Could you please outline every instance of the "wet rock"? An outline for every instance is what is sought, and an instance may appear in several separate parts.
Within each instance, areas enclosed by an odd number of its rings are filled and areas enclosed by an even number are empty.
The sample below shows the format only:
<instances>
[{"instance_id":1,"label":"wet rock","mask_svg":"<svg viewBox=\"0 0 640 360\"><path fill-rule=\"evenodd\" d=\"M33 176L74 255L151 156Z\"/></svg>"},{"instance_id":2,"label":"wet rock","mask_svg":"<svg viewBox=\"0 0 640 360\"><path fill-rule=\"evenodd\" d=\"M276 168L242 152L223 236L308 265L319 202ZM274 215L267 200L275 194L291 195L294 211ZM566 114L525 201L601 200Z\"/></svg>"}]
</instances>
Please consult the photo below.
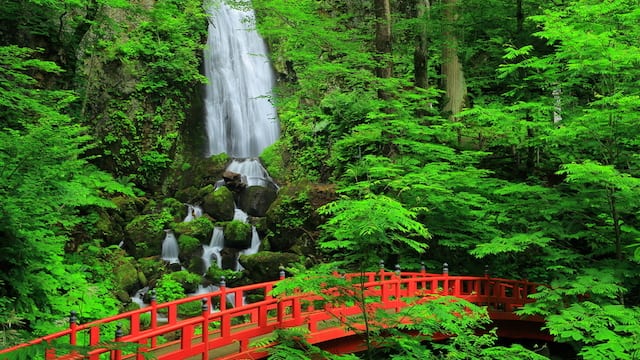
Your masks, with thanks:
<instances>
[{"instance_id":1,"label":"wet rock","mask_svg":"<svg viewBox=\"0 0 640 360\"><path fill-rule=\"evenodd\" d=\"M241 191L239 195L239 202L238 206L250 216L261 217L265 216L270 206L277 197L277 192L274 187L250 186Z\"/></svg>"}]
</instances>

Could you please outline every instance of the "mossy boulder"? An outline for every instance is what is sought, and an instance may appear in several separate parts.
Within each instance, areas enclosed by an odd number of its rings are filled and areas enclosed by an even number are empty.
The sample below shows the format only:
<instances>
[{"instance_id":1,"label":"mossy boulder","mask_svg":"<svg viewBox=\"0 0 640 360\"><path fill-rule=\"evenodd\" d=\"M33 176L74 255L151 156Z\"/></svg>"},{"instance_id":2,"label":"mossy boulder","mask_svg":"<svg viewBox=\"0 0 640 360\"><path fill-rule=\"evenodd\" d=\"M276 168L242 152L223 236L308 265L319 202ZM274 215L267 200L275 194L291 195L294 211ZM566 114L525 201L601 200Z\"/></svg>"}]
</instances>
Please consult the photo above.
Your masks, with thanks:
<instances>
[{"instance_id":1,"label":"mossy boulder","mask_svg":"<svg viewBox=\"0 0 640 360\"><path fill-rule=\"evenodd\" d=\"M257 186L250 186L240 191L239 197L238 206L250 216L264 217L271 204L273 203L277 196L277 192L275 188L270 186L269 187Z\"/></svg>"},{"instance_id":2,"label":"mossy boulder","mask_svg":"<svg viewBox=\"0 0 640 360\"><path fill-rule=\"evenodd\" d=\"M303 183L281 187L276 200L272 203L265 216L266 231L261 227L259 231L269 234L267 238L272 250L279 251L289 251L295 245L309 241L309 234L314 233L325 220L322 216L317 213L316 209L335 199L335 188L331 185L320 185ZM313 243L308 246L313 247Z\"/></svg>"},{"instance_id":3,"label":"mossy boulder","mask_svg":"<svg viewBox=\"0 0 640 360\"><path fill-rule=\"evenodd\" d=\"M93 236L104 240L104 246L113 245L119 245L120 243L125 241L125 236L124 227L126 224L121 217L114 211L108 211L112 209L98 209L98 219L95 224Z\"/></svg>"},{"instance_id":4,"label":"mossy boulder","mask_svg":"<svg viewBox=\"0 0 640 360\"><path fill-rule=\"evenodd\" d=\"M116 206L116 210L117 214L121 217L123 221L127 223L137 216L141 214L147 203L149 199L138 197L118 196L111 199L111 200Z\"/></svg>"},{"instance_id":5,"label":"mossy boulder","mask_svg":"<svg viewBox=\"0 0 640 360\"><path fill-rule=\"evenodd\" d=\"M248 284L244 276L244 272L239 272L234 269L228 269L224 270L219 268L216 264L212 264L205 274L205 278L209 283L214 285L219 286L223 276L227 287L235 287L244 285Z\"/></svg>"},{"instance_id":6,"label":"mossy boulder","mask_svg":"<svg viewBox=\"0 0 640 360\"><path fill-rule=\"evenodd\" d=\"M160 261L158 255L153 257L141 258L137 260L140 273L139 275L142 274L147 281L141 285L145 286L154 283L157 279L161 277L165 270L165 265Z\"/></svg>"},{"instance_id":7,"label":"mossy boulder","mask_svg":"<svg viewBox=\"0 0 640 360\"><path fill-rule=\"evenodd\" d=\"M173 217L175 222L181 221L185 217L187 212L187 208L185 204L174 198L166 198L162 200L162 207L168 211Z\"/></svg>"},{"instance_id":8,"label":"mossy boulder","mask_svg":"<svg viewBox=\"0 0 640 360\"><path fill-rule=\"evenodd\" d=\"M195 256L188 259L183 262L183 266L190 272L197 274L203 274L205 271L205 264L201 253L200 256Z\"/></svg>"},{"instance_id":9,"label":"mossy boulder","mask_svg":"<svg viewBox=\"0 0 640 360\"><path fill-rule=\"evenodd\" d=\"M161 253L162 247L162 243L166 235L165 231L173 221L172 215L167 210L160 213L141 215L134 218L131 222L126 225L125 230L127 238L125 242L126 249L136 258L153 256Z\"/></svg>"},{"instance_id":10,"label":"mossy boulder","mask_svg":"<svg viewBox=\"0 0 640 360\"><path fill-rule=\"evenodd\" d=\"M252 226L249 224L234 220L224 224L225 247L237 249L245 249L251 247Z\"/></svg>"},{"instance_id":11,"label":"mossy boulder","mask_svg":"<svg viewBox=\"0 0 640 360\"><path fill-rule=\"evenodd\" d=\"M299 256L291 253L287 253L264 251L262 251L252 255L241 255L239 260L240 264L244 267L246 275L253 282L262 282L276 280L279 278L280 267L282 266L287 267L299 262Z\"/></svg>"},{"instance_id":12,"label":"mossy boulder","mask_svg":"<svg viewBox=\"0 0 640 360\"><path fill-rule=\"evenodd\" d=\"M195 293L198 289L198 288L201 283L201 275L195 274L185 270L174 272L170 274L170 278L175 281L182 285L183 289L186 294Z\"/></svg>"},{"instance_id":13,"label":"mossy boulder","mask_svg":"<svg viewBox=\"0 0 640 360\"><path fill-rule=\"evenodd\" d=\"M223 186L215 190L208 191L203 197L202 208L205 213L208 214L218 221L229 221L233 219L235 210L235 204L232 192L227 187Z\"/></svg>"},{"instance_id":14,"label":"mossy boulder","mask_svg":"<svg viewBox=\"0 0 640 360\"><path fill-rule=\"evenodd\" d=\"M200 244L204 244L208 245L210 241L214 228L213 222L207 216L202 216L188 222L182 222L174 224L173 230L178 236L185 235L195 238L199 240Z\"/></svg>"},{"instance_id":15,"label":"mossy boulder","mask_svg":"<svg viewBox=\"0 0 640 360\"><path fill-rule=\"evenodd\" d=\"M190 159L189 166L182 167L180 173L176 174L179 176L177 187L181 189L187 188L191 186L198 187L202 187L208 184L214 184L221 179L226 167L230 160L230 158L225 152L217 155L213 155L208 158L194 158Z\"/></svg>"},{"instance_id":16,"label":"mossy boulder","mask_svg":"<svg viewBox=\"0 0 640 360\"><path fill-rule=\"evenodd\" d=\"M200 240L194 237L184 234L179 236L178 240L178 244L180 249L180 255L179 253L180 262L188 268L191 263L193 259L197 259L202 257L203 249ZM201 274L204 270L198 270Z\"/></svg>"},{"instance_id":17,"label":"mossy boulder","mask_svg":"<svg viewBox=\"0 0 640 360\"><path fill-rule=\"evenodd\" d=\"M111 254L111 261L113 265L113 277L116 289L125 291L130 294L131 294L141 286L135 259L131 257L127 256L125 252L118 249Z\"/></svg>"},{"instance_id":18,"label":"mossy boulder","mask_svg":"<svg viewBox=\"0 0 640 360\"><path fill-rule=\"evenodd\" d=\"M192 204L200 201L199 193L199 189L194 186L188 186L190 187L183 188L177 191L176 190L175 198L184 203L188 203Z\"/></svg>"}]
</instances>

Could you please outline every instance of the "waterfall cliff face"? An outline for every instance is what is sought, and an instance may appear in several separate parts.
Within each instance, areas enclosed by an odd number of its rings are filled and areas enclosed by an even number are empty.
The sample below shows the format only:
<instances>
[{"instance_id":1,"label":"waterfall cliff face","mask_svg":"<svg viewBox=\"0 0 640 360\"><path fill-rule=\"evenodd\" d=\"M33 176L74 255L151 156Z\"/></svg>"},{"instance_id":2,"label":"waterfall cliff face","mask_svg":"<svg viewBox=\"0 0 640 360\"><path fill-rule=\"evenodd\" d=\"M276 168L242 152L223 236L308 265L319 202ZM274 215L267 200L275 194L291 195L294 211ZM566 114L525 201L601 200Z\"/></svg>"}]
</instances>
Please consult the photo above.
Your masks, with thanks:
<instances>
[{"instance_id":1,"label":"waterfall cliff face","mask_svg":"<svg viewBox=\"0 0 640 360\"><path fill-rule=\"evenodd\" d=\"M205 74L209 80L205 93L206 125L209 142L208 155L226 153L233 158L251 158L259 156L264 149L276 141L279 135L279 127L275 109L270 100L271 92L275 81L275 77L267 56L267 49L263 40L255 30L255 19L253 11L242 11L231 8L223 2L209 9L212 20L209 26L208 46L205 55Z\"/></svg>"}]
</instances>

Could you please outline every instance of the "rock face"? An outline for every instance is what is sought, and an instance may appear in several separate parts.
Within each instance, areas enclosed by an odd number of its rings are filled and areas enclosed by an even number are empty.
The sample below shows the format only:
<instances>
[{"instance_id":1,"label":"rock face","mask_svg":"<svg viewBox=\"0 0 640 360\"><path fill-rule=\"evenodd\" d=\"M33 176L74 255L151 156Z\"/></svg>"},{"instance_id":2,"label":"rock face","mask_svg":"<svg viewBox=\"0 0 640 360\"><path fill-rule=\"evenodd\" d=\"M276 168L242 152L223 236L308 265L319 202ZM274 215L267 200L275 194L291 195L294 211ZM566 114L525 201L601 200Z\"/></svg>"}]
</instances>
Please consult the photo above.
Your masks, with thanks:
<instances>
[{"instance_id":1,"label":"rock face","mask_svg":"<svg viewBox=\"0 0 640 360\"><path fill-rule=\"evenodd\" d=\"M258 217L263 217L265 216L270 205L273 203L277 196L276 189L272 187L250 186L241 191L239 195L239 207L245 211L248 215Z\"/></svg>"},{"instance_id":2,"label":"rock face","mask_svg":"<svg viewBox=\"0 0 640 360\"><path fill-rule=\"evenodd\" d=\"M225 184L230 190L234 192L238 192L242 190L246 187L246 183L243 179L241 174L235 172L229 171L225 171L222 176Z\"/></svg>"}]
</instances>

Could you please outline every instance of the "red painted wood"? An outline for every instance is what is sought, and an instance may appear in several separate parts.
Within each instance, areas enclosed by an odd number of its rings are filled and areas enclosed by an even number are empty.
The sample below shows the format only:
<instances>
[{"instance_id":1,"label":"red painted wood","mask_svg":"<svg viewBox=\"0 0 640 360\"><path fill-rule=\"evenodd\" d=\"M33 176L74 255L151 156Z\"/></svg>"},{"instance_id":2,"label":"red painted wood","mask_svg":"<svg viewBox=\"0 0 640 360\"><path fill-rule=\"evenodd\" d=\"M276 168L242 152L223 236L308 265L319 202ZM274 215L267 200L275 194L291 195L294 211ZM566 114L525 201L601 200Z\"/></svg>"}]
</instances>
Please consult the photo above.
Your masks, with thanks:
<instances>
[{"instance_id":1,"label":"red painted wood","mask_svg":"<svg viewBox=\"0 0 640 360\"><path fill-rule=\"evenodd\" d=\"M106 324L122 323L124 334L117 341L130 342L140 344L140 351L155 351L159 360L179 360L194 356L204 359L209 359L209 350L237 343L239 347L239 353L223 357L227 360L249 355L253 358L266 357L266 350L248 347L251 339L270 333L276 329L305 325L309 332L309 343L321 344L333 341L343 349L357 348L361 345L355 331L342 325L324 328L319 325L323 322L337 318L343 320L350 316L360 314L361 309L357 306L335 308L327 304L323 309L315 309L312 301L321 299L318 295L301 293L293 296L272 297L270 293L276 281L229 289L222 285L218 291L160 304L154 301L147 307L84 324L72 324L69 329L8 349L0 350L0 360L4 360L2 355L17 349L45 342L66 341L72 344L97 346L101 342L114 341L114 334L103 334L100 327ZM401 299L420 297L427 301L435 295L451 295L489 308L489 315L499 327L498 332L501 336L547 340L551 337L540 330L544 320L538 317L520 318L512 312L532 301L527 295L534 293L539 284L499 278L463 276L451 276L447 274L430 274L423 272L389 272L382 269L378 272L339 275L356 282L364 281L364 295L380 297L379 302L368 307L398 311L408 305ZM94 349L86 359L97 360L104 353L111 353L110 358L115 360L142 359L142 354L124 353L120 350ZM203 303L207 305L198 316L187 318L180 317L178 306L193 302ZM251 304L242 304L243 295L256 292L265 294L264 300ZM45 356L46 360L74 359L74 354L58 354L52 349ZM158 337L168 337L172 334L177 340L159 344ZM151 316L149 328L143 326L141 318ZM228 294L233 294L236 300L231 304L227 299ZM164 322L158 321L159 314L166 317ZM353 292L360 290L358 284L354 284ZM325 289L329 295L338 289ZM215 312L210 311L214 304L218 304ZM157 352L163 349L172 349L166 353Z\"/></svg>"}]
</instances>

